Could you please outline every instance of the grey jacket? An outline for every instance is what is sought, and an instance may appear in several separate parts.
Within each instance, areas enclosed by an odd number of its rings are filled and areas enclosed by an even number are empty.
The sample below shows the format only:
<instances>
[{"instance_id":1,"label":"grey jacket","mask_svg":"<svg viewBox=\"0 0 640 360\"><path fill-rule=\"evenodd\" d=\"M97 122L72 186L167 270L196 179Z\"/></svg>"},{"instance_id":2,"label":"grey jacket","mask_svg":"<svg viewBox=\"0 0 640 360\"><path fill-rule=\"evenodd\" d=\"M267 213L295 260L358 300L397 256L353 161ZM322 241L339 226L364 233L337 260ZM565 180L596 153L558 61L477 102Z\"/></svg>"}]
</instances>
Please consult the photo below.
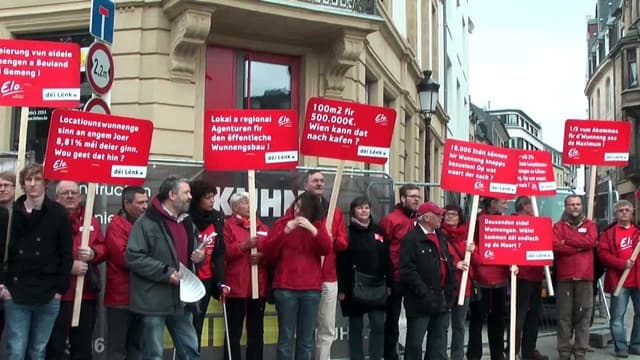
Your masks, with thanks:
<instances>
[{"instance_id":1,"label":"grey jacket","mask_svg":"<svg viewBox=\"0 0 640 360\"><path fill-rule=\"evenodd\" d=\"M173 272L179 270L179 264L173 240L161 214L154 204L158 203L158 199L154 199L147 210L133 225L128 241L126 253L126 262L130 272L130 297L129 310L145 315L169 315L183 312L185 304L180 301L178 286L173 285L169 282L170 276ZM188 216L182 223L186 228L189 242L188 251L188 258L197 245L197 230ZM185 264L190 270L195 271L190 259L189 264Z\"/></svg>"}]
</instances>

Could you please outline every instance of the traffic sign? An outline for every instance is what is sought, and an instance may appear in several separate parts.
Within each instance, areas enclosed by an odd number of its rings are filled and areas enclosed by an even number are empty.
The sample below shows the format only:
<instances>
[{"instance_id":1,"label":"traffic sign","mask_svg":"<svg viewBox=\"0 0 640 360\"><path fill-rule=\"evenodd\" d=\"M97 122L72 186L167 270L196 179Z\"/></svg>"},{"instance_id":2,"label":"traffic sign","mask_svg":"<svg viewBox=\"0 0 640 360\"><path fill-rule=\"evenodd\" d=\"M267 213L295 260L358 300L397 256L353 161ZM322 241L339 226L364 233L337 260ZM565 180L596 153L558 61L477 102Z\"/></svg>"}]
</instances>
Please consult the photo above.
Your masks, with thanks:
<instances>
[{"instance_id":1,"label":"traffic sign","mask_svg":"<svg viewBox=\"0 0 640 360\"><path fill-rule=\"evenodd\" d=\"M94 42L89 49L87 56L87 71L86 73L89 84L94 93L101 95L105 95L111 88L114 76L114 65L112 56L110 50L105 44L98 42Z\"/></svg>"},{"instance_id":2,"label":"traffic sign","mask_svg":"<svg viewBox=\"0 0 640 360\"><path fill-rule=\"evenodd\" d=\"M113 44L115 16L115 3L111 0L92 0L91 6L90 29L90 34L94 37L109 44Z\"/></svg>"},{"instance_id":3,"label":"traffic sign","mask_svg":"<svg viewBox=\"0 0 640 360\"><path fill-rule=\"evenodd\" d=\"M93 97L86 103L83 109L83 111L101 114L110 115L110 108L108 104L102 99L101 98Z\"/></svg>"}]
</instances>

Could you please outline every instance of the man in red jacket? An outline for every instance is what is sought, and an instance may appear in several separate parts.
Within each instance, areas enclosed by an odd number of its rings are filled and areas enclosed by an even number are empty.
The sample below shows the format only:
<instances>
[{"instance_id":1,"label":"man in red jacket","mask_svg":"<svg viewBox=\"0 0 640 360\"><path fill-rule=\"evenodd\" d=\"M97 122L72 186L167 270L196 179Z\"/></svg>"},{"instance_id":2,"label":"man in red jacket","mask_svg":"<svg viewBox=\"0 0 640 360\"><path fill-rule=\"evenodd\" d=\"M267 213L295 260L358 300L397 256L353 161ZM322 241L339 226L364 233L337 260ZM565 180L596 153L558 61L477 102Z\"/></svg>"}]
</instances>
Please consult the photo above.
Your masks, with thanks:
<instances>
[{"instance_id":1,"label":"man in red jacket","mask_svg":"<svg viewBox=\"0 0 640 360\"><path fill-rule=\"evenodd\" d=\"M97 312L97 300L100 290L100 276L96 265L104 260L106 250L104 240L98 220L94 216L91 220L91 225L88 247L81 247L81 243L85 208L81 203L82 198L78 182L73 181L60 181L56 188L56 201L65 208L71 222L73 233L73 264L70 288L62 297L59 314L57 318L46 349L46 359L62 359L65 355L67 337L69 341L71 359L92 359L92 338ZM72 327L71 324L77 277L84 275L84 281L80 315L78 327Z\"/></svg>"},{"instance_id":2,"label":"man in red jacket","mask_svg":"<svg viewBox=\"0 0 640 360\"><path fill-rule=\"evenodd\" d=\"M597 229L595 224L583 215L582 198L577 195L570 195L565 198L564 205L564 213L560 221L554 224L553 231L554 235L553 242L556 260L557 288L557 298L558 336L557 345L560 360L569 360L572 353L576 360L585 360L588 347L589 329L591 312L593 305L593 283L594 278L593 259L593 249L596 245L597 239ZM575 336L573 346L571 342L572 334Z\"/></svg>"},{"instance_id":3,"label":"man in red jacket","mask_svg":"<svg viewBox=\"0 0 640 360\"><path fill-rule=\"evenodd\" d=\"M520 266L517 276L516 341L516 354L522 349L522 360L548 360L548 356L542 355L535 349L538 335L538 328L541 309L541 290L544 277L543 267L537 266ZM516 199L515 204L516 215L521 216L534 216L533 205L531 198L527 196L521 196Z\"/></svg>"},{"instance_id":4,"label":"man in red jacket","mask_svg":"<svg viewBox=\"0 0 640 360\"><path fill-rule=\"evenodd\" d=\"M143 187L134 186L123 189L121 197L122 208L111 220L106 230L107 268L106 287L104 301L107 313L107 358L118 360L140 359L140 339L142 332L142 322L139 316L129 311L129 272L125 263L125 254L129 235L134 222L147 210L149 201L147 193Z\"/></svg>"},{"instance_id":5,"label":"man in red jacket","mask_svg":"<svg viewBox=\"0 0 640 360\"><path fill-rule=\"evenodd\" d=\"M315 360L328 360L330 357L331 347L335 333L335 318L338 290L336 268L336 252L345 251L348 245L346 237L346 229L342 213L340 209L336 207L330 233L333 241L333 251L328 254L324 259L322 270L322 293L316 325L317 333L315 348ZM318 170L310 170L305 177L304 187L305 191L312 193L320 198L324 211L323 222L326 224L329 202L324 198L325 188L325 182L323 174Z\"/></svg>"},{"instance_id":6,"label":"man in red jacket","mask_svg":"<svg viewBox=\"0 0 640 360\"><path fill-rule=\"evenodd\" d=\"M401 243L406 234L416 226L417 220L417 212L421 202L421 196L419 187L413 184L406 184L399 189L400 202L396 206L390 213L381 219L380 224L386 235L385 238L388 242L394 277L391 293L387 300L387 306L385 323L384 342L384 358L391 360L399 360L397 348L399 335L399 321L403 297L402 298L399 281L399 259Z\"/></svg>"},{"instance_id":7,"label":"man in red jacket","mask_svg":"<svg viewBox=\"0 0 640 360\"><path fill-rule=\"evenodd\" d=\"M621 200L614 205L616 222L610 225L601 235L598 250L598 256L606 268L605 283L605 291L612 294L611 299L611 313L610 324L611 332L617 357L626 358L629 353L640 356L640 323L637 312L640 307L640 268L635 261L630 259L633 252L639 241L640 229L631 222L633 217L633 206L628 200ZM625 315L630 297L633 303L635 313L630 340L627 344L627 336L624 324ZM612 296L622 274L627 269L631 269L618 296Z\"/></svg>"}]
</instances>

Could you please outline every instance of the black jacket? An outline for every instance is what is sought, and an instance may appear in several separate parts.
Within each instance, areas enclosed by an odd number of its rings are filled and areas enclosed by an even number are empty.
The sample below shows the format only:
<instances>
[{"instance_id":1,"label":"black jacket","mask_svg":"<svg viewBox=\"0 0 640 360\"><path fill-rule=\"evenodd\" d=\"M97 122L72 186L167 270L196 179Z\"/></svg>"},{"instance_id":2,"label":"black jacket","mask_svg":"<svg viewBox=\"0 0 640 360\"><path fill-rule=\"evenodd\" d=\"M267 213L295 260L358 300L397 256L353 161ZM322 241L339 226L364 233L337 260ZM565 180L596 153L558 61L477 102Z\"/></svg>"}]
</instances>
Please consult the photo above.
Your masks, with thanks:
<instances>
[{"instance_id":1,"label":"black jacket","mask_svg":"<svg viewBox=\"0 0 640 360\"><path fill-rule=\"evenodd\" d=\"M0 283L4 283L8 288L15 303L22 304L46 304L52 299L55 293L63 294L68 290L70 283L71 269L73 264L72 243L72 228L67 213L63 207L45 196L41 210L33 210L31 214L26 213L24 205L27 196L23 195L15 201L13 208L7 272L0 268Z\"/></svg>"},{"instance_id":2,"label":"black jacket","mask_svg":"<svg viewBox=\"0 0 640 360\"><path fill-rule=\"evenodd\" d=\"M404 303L407 317L419 317L448 311L454 303L454 295L457 285L454 270L453 259L448 249L448 237L438 228L436 232L442 253L446 262L447 275L444 288L441 288L441 257L435 243L428 239L419 224L406 234L401 243L399 273L404 299Z\"/></svg>"},{"instance_id":3,"label":"black jacket","mask_svg":"<svg viewBox=\"0 0 640 360\"><path fill-rule=\"evenodd\" d=\"M224 283L225 279L225 266L224 262L226 251L226 245L223 237L225 224L224 221L224 215L221 211L213 210L210 212L204 212L194 209L195 204L189 209L189 213L198 231L202 231L207 228L210 224L213 224L217 235L214 249L211 260L211 266L213 274L213 278L211 280L211 288L207 289L207 290L214 298L219 299L220 293L219 285Z\"/></svg>"},{"instance_id":4,"label":"black jacket","mask_svg":"<svg viewBox=\"0 0 640 360\"><path fill-rule=\"evenodd\" d=\"M377 308L353 302L352 297L354 266L359 271L366 274L377 275L380 279L385 278L388 288L391 288L393 283L393 270L387 243L383 240L385 236L381 227L371 221L368 227L364 228L357 224L351 223L348 228L349 242L349 246L346 251L337 253L336 258L336 266L338 281L338 291L345 294L345 300L341 301L341 305L343 316L357 315L366 313ZM385 306L381 306L378 310L384 310ZM380 239L375 239L377 234Z\"/></svg>"}]
</instances>

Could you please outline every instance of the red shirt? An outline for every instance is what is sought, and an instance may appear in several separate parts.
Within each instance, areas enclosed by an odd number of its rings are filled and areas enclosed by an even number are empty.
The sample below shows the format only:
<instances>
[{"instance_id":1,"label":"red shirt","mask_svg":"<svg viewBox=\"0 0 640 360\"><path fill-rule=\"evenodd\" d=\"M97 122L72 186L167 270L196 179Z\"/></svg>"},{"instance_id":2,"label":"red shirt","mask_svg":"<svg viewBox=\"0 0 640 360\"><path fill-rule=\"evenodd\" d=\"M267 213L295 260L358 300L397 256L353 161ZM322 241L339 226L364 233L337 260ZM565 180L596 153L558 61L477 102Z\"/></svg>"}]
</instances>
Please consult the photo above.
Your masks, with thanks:
<instances>
[{"instance_id":1,"label":"red shirt","mask_svg":"<svg viewBox=\"0 0 640 360\"><path fill-rule=\"evenodd\" d=\"M438 251L440 263L441 278L440 285L441 288L444 288L446 282L447 270L446 259L444 255L440 246L440 242L435 233L426 233L427 238L432 242L434 243Z\"/></svg>"},{"instance_id":2,"label":"red shirt","mask_svg":"<svg viewBox=\"0 0 640 360\"><path fill-rule=\"evenodd\" d=\"M198 234L198 243L202 243L205 238L211 237L211 242L204 247L205 257L202 266L201 265L197 272L197 276L202 280L205 280L213 278L213 272L211 264L212 260L212 255L216 245L216 242L218 238L213 224L210 225Z\"/></svg>"},{"instance_id":3,"label":"red shirt","mask_svg":"<svg viewBox=\"0 0 640 360\"><path fill-rule=\"evenodd\" d=\"M635 247L633 237L637 231L634 227L630 226L626 229L622 226L616 225L615 240L615 245L618 250L618 256L622 259L626 260L630 259ZM624 285L625 288L637 288L637 278L636 271L630 271Z\"/></svg>"}]
</instances>

